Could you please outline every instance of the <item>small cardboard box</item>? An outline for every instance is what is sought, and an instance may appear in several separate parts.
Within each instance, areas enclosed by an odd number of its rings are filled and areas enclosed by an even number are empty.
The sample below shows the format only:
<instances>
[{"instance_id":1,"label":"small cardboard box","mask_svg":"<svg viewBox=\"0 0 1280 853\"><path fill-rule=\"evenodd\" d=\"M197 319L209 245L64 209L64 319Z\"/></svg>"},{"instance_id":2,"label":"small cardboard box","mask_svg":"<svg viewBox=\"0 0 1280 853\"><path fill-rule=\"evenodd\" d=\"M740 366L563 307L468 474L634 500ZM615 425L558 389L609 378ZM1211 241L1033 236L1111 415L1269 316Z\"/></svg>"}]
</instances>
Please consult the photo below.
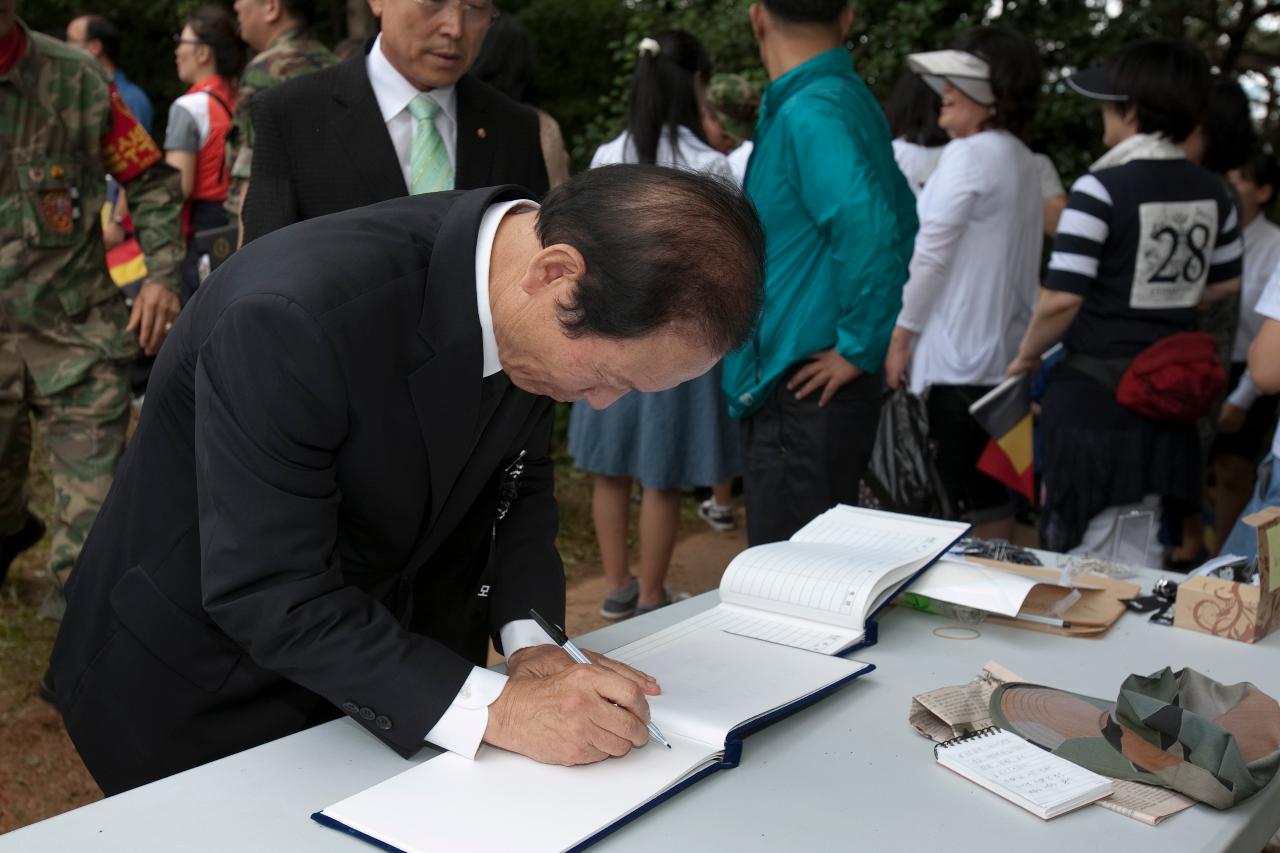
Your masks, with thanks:
<instances>
[{"instance_id":1,"label":"small cardboard box","mask_svg":"<svg viewBox=\"0 0 1280 853\"><path fill-rule=\"evenodd\" d=\"M1176 601L1174 625L1180 627L1251 643L1260 639L1280 625L1280 507L1268 507L1242 519L1256 529L1259 548L1259 582L1257 586L1211 577L1193 577L1179 584Z\"/></svg>"}]
</instances>

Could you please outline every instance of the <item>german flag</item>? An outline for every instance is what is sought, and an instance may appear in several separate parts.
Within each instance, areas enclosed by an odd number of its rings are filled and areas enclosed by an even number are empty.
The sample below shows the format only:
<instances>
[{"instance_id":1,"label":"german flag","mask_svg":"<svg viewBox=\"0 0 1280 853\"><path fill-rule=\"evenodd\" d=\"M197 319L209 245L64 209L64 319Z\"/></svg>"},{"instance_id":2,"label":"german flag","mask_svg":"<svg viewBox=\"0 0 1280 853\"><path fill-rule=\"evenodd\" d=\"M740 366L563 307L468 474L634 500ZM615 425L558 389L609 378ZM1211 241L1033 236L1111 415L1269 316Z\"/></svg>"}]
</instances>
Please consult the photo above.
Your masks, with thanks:
<instances>
[{"instance_id":1,"label":"german flag","mask_svg":"<svg viewBox=\"0 0 1280 853\"><path fill-rule=\"evenodd\" d=\"M977 469L1022 494L1034 503L1033 428L1031 409L1031 375L1024 374L1005 381L972 405L968 411L991 437L977 464Z\"/></svg>"}]
</instances>

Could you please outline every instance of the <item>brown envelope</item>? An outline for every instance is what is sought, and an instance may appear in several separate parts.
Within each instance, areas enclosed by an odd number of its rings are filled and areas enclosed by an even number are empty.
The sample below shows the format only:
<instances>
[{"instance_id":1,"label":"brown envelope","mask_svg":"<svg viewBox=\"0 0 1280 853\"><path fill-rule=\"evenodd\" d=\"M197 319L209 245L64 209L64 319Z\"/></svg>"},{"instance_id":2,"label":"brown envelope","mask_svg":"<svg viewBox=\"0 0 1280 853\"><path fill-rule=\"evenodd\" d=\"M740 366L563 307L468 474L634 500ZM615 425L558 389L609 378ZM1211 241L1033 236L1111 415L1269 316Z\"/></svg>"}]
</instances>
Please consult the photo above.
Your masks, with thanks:
<instances>
[{"instance_id":1,"label":"brown envelope","mask_svg":"<svg viewBox=\"0 0 1280 853\"><path fill-rule=\"evenodd\" d=\"M1060 616L1071 627L1057 627L990 614L985 620L1022 629L1066 636L1094 636L1102 634L1124 614L1126 609L1122 601L1136 596L1140 591L1140 585L1093 574L1077 577L1077 583L1085 584L1096 589L1079 589L1082 597ZM1008 563L973 557L967 557L973 561L991 567L1043 581L1057 582L1060 577L1059 570ZM1020 612L1037 615L1049 615L1049 608L1063 596L1061 590L1050 587L1036 587L1030 593Z\"/></svg>"}]
</instances>

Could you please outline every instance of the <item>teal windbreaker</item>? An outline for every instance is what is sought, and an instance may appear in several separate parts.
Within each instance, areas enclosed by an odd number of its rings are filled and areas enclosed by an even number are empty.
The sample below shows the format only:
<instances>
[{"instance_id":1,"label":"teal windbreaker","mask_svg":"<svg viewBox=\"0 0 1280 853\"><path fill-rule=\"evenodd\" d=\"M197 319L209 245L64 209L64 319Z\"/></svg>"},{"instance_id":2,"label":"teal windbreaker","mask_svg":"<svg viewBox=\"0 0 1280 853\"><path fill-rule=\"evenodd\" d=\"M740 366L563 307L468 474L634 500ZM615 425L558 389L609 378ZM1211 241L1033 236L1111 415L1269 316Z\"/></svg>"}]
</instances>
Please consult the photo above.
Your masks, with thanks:
<instances>
[{"instance_id":1,"label":"teal windbreaker","mask_svg":"<svg viewBox=\"0 0 1280 853\"><path fill-rule=\"evenodd\" d=\"M764 310L752 340L723 360L723 386L733 415L747 417L762 404L783 372L793 364L834 346L843 357L866 372L880 371L899 308L917 228L914 196L893 158L889 129L879 105L854 69L848 52L840 47L816 56L773 81L764 93L745 187L760 216L767 242Z\"/></svg>"}]
</instances>

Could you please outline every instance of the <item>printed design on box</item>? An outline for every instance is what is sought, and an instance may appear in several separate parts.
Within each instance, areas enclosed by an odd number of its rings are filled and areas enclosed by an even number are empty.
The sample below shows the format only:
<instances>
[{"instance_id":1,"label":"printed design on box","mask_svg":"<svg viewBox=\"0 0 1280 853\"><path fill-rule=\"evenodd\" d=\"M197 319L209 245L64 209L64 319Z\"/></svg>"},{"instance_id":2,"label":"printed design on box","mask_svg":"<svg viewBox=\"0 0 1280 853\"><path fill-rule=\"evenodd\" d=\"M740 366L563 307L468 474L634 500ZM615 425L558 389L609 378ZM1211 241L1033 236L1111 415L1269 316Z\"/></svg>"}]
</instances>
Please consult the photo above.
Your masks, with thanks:
<instances>
[{"instance_id":1,"label":"printed design on box","mask_svg":"<svg viewBox=\"0 0 1280 853\"><path fill-rule=\"evenodd\" d=\"M1139 205L1139 240L1129 306L1135 309L1168 309L1193 307L1198 304L1207 280L1218 229L1216 201L1210 199L1179 202L1150 202Z\"/></svg>"},{"instance_id":2,"label":"printed design on box","mask_svg":"<svg viewBox=\"0 0 1280 853\"><path fill-rule=\"evenodd\" d=\"M1195 603L1192 609L1192 618L1199 628L1213 634L1237 640L1248 640L1252 638L1257 624L1254 617L1254 613L1246 604L1240 593L1242 585L1233 583L1212 589L1211 597L1203 598Z\"/></svg>"}]
</instances>

